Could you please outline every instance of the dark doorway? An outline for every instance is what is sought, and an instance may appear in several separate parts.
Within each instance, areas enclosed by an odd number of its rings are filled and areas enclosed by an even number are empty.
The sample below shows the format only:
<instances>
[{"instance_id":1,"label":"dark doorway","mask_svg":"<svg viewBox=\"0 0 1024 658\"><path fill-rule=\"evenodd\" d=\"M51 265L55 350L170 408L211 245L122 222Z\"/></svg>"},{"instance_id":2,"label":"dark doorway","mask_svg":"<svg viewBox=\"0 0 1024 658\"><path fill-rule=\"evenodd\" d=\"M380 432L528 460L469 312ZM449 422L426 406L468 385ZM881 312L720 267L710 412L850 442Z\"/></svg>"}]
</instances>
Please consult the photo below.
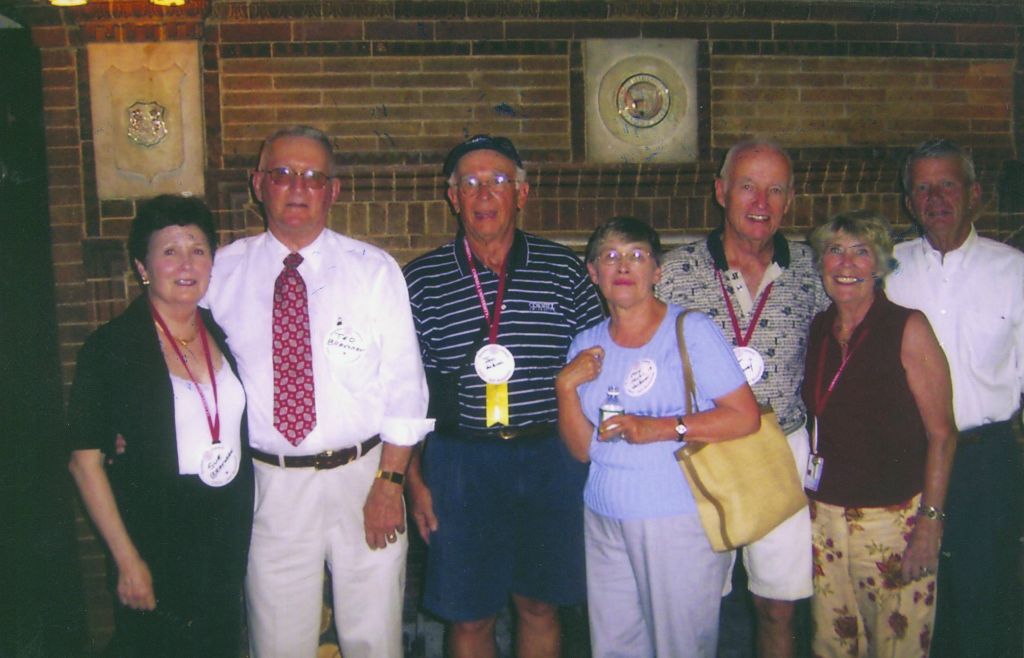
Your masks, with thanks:
<instances>
[{"instance_id":1,"label":"dark doorway","mask_svg":"<svg viewBox=\"0 0 1024 658\"><path fill-rule=\"evenodd\" d=\"M80 577L75 552L71 491L61 433L63 410L48 210L39 52L32 45L28 30L11 27L0 29L0 208L0 420L0 639L0 658L81 655L83 631Z\"/></svg>"}]
</instances>

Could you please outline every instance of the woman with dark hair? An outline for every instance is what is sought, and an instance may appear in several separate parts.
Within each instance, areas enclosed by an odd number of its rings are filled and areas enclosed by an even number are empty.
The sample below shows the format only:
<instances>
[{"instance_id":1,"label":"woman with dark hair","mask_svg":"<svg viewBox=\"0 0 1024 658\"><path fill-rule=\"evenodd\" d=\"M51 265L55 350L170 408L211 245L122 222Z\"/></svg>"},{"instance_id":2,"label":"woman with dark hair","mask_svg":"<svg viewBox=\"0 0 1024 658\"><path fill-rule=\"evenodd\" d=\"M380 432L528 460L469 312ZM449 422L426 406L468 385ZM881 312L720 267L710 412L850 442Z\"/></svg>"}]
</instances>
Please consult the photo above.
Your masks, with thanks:
<instances>
[{"instance_id":1,"label":"woman with dark hair","mask_svg":"<svg viewBox=\"0 0 1024 658\"><path fill-rule=\"evenodd\" d=\"M891 303L883 292L883 280L895 265L888 221L876 212L862 210L839 214L813 232L810 239L832 306L816 316L811 325L802 395L814 420L805 488L811 501L814 593L812 599L813 649L815 656L927 656L935 615L935 582L942 531L944 502L956 441L949 369L943 352L924 314Z\"/></svg>"},{"instance_id":2,"label":"woman with dark hair","mask_svg":"<svg viewBox=\"0 0 1024 658\"><path fill-rule=\"evenodd\" d=\"M144 291L122 314L90 335L80 352L68 409L68 435L72 452L69 466L88 512L107 547L116 575L116 631L106 655L236 657L240 654L241 588L251 525L253 488L244 417L245 397L222 331L198 304L208 288L216 240L211 213L200 199L163 194L141 205L131 228L128 246L132 265Z\"/></svg>"},{"instance_id":3,"label":"woman with dark hair","mask_svg":"<svg viewBox=\"0 0 1024 658\"><path fill-rule=\"evenodd\" d=\"M569 362L556 378L560 432L573 456L591 465L584 492L586 571L592 645L594 656L713 656L716 652L720 600L731 559L730 554L714 552L701 525L694 500L673 454L685 441L711 442L737 438L758 429L759 408L731 349L714 323L701 312L685 316L685 338L693 369L699 411L688 415L675 323L682 309L654 298L653 287L660 277L660 242L654 229L634 218L615 218L597 229L587 243L587 268L608 304L610 319L578 334L569 350Z\"/></svg>"}]
</instances>

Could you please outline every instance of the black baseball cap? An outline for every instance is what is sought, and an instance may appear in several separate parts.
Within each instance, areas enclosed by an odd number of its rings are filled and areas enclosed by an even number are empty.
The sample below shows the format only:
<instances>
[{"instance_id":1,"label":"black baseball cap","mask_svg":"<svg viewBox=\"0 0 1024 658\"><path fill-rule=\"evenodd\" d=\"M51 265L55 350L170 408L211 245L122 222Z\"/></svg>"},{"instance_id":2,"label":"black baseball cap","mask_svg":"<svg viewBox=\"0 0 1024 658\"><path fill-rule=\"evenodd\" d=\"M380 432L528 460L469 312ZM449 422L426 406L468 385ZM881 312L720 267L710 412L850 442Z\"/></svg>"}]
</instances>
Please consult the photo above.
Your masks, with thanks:
<instances>
[{"instance_id":1,"label":"black baseball cap","mask_svg":"<svg viewBox=\"0 0 1024 658\"><path fill-rule=\"evenodd\" d=\"M443 174L445 178L449 177L455 169L459 160L468 153L479 150L491 150L497 152L513 161L517 167L522 168L523 164L520 156L512 141L505 137L481 134L471 137L451 150L445 159L443 167Z\"/></svg>"}]
</instances>

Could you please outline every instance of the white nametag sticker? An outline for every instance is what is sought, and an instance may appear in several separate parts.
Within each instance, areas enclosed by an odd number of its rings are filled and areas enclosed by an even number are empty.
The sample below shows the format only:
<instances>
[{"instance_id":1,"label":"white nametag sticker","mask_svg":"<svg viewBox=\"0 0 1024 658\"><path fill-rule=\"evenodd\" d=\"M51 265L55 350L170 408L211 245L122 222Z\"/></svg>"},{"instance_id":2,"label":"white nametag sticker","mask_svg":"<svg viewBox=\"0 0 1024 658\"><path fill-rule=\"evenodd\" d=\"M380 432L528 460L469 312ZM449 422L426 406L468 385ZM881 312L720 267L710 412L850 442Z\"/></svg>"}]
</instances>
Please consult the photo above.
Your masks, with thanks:
<instances>
[{"instance_id":1,"label":"white nametag sticker","mask_svg":"<svg viewBox=\"0 0 1024 658\"><path fill-rule=\"evenodd\" d=\"M628 395L632 397L638 397L649 391L656 381L657 373L657 365L652 359L641 359L633 364L630 369L625 378L623 390Z\"/></svg>"},{"instance_id":2,"label":"white nametag sticker","mask_svg":"<svg viewBox=\"0 0 1024 658\"><path fill-rule=\"evenodd\" d=\"M206 449L202 456L199 469L199 476L202 482L211 487L221 487L231 482L235 477L239 468L240 459L238 451L228 447L221 443L217 443Z\"/></svg>"},{"instance_id":3,"label":"white nametag sticker","mask_svg":"<svg viewBox=\"0 0 1024 658\"><path fill-rule=\"evenodd\" d=\"M748 346L735 346L733 349L734 354L749 385L752 386L761 380L765 369L764 359L757 350Z\"/></svg>"},{"instance_id":4,"label":"white nametag sticker","mask_svg":"<svg viewBox=\"0 0 1024 658\"><path fill-rule=\"evenodd\" d=\"M515 370L515 359L511 352L505 347L495 343L485 345L479 349L475 356L474 367L479 377L488 384L504 384L510 380Z\"/></svg>"},{"instance_id":5,"label":"white nametag sticker","mask_svg":"<svg viewBox=\"0 0 1024 658\"><path fill-rule=\"evenodd\" d=\"M367 343L360 333L353 327L339 319L336 325L327 335L324 342L324 349L327 356L332 363L345 364L354 363L363 357L367 349Z\"/></svg>"}]
</instances>

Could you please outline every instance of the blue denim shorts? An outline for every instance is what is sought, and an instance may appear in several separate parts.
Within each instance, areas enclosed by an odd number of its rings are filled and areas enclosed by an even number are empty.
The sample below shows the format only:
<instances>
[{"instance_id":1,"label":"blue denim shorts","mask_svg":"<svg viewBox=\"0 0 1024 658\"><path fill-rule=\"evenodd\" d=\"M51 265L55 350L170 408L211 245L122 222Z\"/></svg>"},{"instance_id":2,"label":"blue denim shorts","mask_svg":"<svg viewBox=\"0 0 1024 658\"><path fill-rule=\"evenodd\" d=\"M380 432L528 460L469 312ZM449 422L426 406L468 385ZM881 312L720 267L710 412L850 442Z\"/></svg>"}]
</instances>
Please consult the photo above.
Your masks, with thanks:
<instances>
[{"instance_id":1,"label":"blue denim shorts","mask_svg":"<svg viewBox=\"0 0 1024 658\"><path fill-rule=\"evenodd\" d=\"M449 621L470 621L495 616L507 603L511 593L557 605L577 604L585 600L582 493L587 468L569 455L558 436L503 441L495 439L470 439L433 433L426 444L423 465L439 526L430 538L424 600L425 608Z\"/></svg>"}]
</instances>

